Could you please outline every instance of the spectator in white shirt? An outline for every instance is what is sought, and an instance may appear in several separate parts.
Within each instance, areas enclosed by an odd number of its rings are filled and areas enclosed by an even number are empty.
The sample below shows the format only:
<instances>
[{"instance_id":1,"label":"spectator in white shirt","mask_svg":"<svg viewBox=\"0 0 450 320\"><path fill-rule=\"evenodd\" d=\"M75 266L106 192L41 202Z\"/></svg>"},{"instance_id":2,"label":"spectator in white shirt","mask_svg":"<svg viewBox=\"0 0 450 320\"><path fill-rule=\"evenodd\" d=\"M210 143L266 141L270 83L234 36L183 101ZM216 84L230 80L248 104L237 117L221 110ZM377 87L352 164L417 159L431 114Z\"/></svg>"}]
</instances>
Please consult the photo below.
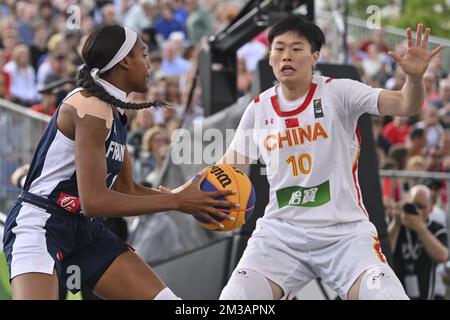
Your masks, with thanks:
<instances>
[{"instance_id":1,"label":"spectator in white shirt","mask_svg":"<svg viewBox=\"0 0 450 320\"><path fill-rule=\"evenodd\" d=\"M31 65L29 49L27 45L21 44L14 48L11 61L4 66L4 71L8 73L10 77L10 92L13 101L28 107L39 99L39 96L36 87L36 74L34 69Z\"/></svg>"},{"instance_id":2,"label":"spectator in white shirt","mask_svg":"<svg viewBox=\"0 0 450 320\"><path fill-rule=\"evenodd\" d=\"M143 30L153 25L156 6L157 5L156 0L140 0L130 8L124 18L124 26L133 30L139 33Z\"/></svg>"}]
</instances>

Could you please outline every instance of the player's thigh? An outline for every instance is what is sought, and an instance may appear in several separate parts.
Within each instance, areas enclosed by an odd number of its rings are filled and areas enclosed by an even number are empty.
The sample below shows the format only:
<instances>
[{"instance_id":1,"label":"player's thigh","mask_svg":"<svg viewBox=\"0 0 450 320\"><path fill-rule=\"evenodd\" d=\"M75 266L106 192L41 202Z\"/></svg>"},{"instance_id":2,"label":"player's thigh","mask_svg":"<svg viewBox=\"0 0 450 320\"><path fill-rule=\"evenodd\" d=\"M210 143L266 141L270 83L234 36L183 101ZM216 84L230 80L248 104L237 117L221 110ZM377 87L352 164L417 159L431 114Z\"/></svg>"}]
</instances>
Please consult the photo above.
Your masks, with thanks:
<instances>
[{"instance_id":1,"label":"player's thigh","mask_svg":"<svg viewBox=\"0 0 450 320\"><path fill-rule=\"evenodd\" d=\"M336 227L337 240L314 252L312 256L312 262L315 266L316 272L320 277L322 281L336 291L342 299L346 299L349 292L353 285L357 282L364 271L373 266L387 264L386 259L381 250L381 245L375 227L368 221L352 223Z\"/></svg>"},{"instance_id":2,"label":"player's thigh","mask_svg":"<svg viewBox=\"0 0 450 320\"><path fill-rule=\"evenodd\" d=\"M104 299L130 299L137 300L152 299L162 290L167 286L162 281L144 261L132 251L127 251L117 257L101 277L95 286L94 290L95 294Z\"/></svg>"},{"instance_id":3,"label":"player's thigh","mask_svg":"<svg viewBox=\"0 0 450 320\"><path fill-rule=\"evenodd\" d=\"M278 239L275 239L272 235L261 232L252 235L243 254L228 283L222 293L221 297L226 296L233 297L233 292L241 291L247 299L280 299L285 297L288 299L294 297L297 292L315 277L305 264L306 256L302 256L302 252L294 250ZM260 295L265 292L267 287L270 287L272 293Z\"/></svg>"},{"instance_id":4,"label":"player's thigh","mask_svg":"<svg viewBox=\"0 0 450 320\"><path fill-rule=\"evenodd\" d=\"M37 273L38 272L25 273L17 276L13 278L11 282L12 290L12 296L13 300L59 300L59 286L58 277L55 269L53 274Z\"/></svg>"}]
</instances>

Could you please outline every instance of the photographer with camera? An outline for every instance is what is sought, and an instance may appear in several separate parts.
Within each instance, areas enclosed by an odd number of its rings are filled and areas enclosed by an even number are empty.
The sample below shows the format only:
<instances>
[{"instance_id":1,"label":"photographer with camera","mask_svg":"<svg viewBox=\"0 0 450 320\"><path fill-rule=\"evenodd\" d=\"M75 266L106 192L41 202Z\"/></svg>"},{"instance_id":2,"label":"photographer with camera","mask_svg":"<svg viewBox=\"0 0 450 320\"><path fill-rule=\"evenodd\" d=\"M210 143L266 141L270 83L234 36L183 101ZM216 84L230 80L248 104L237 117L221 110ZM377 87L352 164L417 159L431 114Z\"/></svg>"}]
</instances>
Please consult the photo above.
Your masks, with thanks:
<instances>
[{"instance_id":1,"label":"photographer with camera","mask_svg":"<svg viewBox=\"0 0 450 320\"><path fill-rule=\"evenodd\" d=\"M434 299L435 269L437 263L445 262L448 258L447 239L447 229L442 225L429 219L429 216L433 208L433 204L430 189L424 185L416 185L410 189L409 195L411 202L404 205L396 211L391 222L388 227L388 234L389 242L393 251L393 268L404 287L410 299L427 300Z\"/></svg>"}]
</instances>

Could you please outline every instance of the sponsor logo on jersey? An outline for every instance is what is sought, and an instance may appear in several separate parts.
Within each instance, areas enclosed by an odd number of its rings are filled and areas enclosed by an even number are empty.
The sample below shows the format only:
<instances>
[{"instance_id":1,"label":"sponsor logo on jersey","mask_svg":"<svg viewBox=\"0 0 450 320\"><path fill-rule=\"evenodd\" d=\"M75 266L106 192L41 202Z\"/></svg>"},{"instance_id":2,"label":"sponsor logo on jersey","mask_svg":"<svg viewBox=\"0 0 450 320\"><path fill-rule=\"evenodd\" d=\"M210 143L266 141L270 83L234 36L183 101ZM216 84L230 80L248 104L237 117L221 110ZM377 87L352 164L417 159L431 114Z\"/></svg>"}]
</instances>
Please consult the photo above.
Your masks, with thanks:
<instances>
[{"instance_id":1,"label":"sponsor logo on jersey","mask_svg":"<svg viewBox=\"0 0 450 320\"><path fill-rule=\"evenodd\" d=\"M313 102L314 111L314 115L316 119L325 117L324 116L324 115L321 103L321 99L314 99Z\"/></svg>"},{"instance_id":2,"label":"sponsor logo on jersey","mask_svg":"<svg viewBox=\"0 0 450 320\"><path fill-rule=\"evenodd\" d=\"M279 149L283 149L285 147L289 147L301 145L307 142L316 142L319 138L324 139L328 139L329 136L325 129L322 126L320 122L317 122L313 125L307 125L303 127L298 127L286 129L284 132L279 131L277 134L273 133L266 136L263 141L264 148L269 152Z\"/></svg>"},{"instance_id":3,"label":"sponsor logo on jersey","mask_svg":"<svg viewBox=\"0 0 450 320\"><path fill-rule=\"evenodd\" d=\"M80 199L77 197L67 194L63 192L60 192L60 194L57 200L57 204L61 207L70 212L75 213L77 212L80 207Z\"/></svg>"},{"instance_id":4,"label":"sponsor logo on jersey","mask_svg":"<svg viewBox=\"0 0 450 320\"><path fill-rule=\"evenodd\" d=\"M276 195L278 203L279 209L287 206L306 207L317 207L325 204L330 201L330 193L329 180L319 185L311 187L293 186L280 189L276 191Z\"/></svg>"},{"instance_id":5,"label":"sponsor logo on jersey","mask_svg":"<svg viewBox=\"0 0 450 320\"><path fill-rule=\"evenodd\" d=\"M124 158L125 150L125 145L117 143L118 142L111 141L111 142L106 153L106 158L110 158L113 160L120 161L118 162L123 162Z\"/></svg>"}]
</instances>

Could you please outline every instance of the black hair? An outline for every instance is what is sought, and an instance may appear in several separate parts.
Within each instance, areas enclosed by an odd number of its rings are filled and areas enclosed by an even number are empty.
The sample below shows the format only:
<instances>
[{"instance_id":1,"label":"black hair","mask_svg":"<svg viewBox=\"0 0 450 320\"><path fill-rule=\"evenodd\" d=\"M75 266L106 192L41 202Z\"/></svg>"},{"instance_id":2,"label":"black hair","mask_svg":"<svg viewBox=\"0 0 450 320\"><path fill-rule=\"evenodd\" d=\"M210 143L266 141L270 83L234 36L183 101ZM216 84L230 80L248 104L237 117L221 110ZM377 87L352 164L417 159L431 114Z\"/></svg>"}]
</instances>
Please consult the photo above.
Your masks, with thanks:
<instances>
[{"instance_id":1,"label":"black hair","mask_svg":"<svg viewBox=\"0 0 450 320\"><path fill-rule=\"evenodd\" d=\"M104 25L92 32L88 37L82 49L82 55L85 65L79 71L77 77L77 85L91 92L94 96L103 101L116 107L124 109L140 109L152 107L166 106L169 104L159 101L150 101L142 103L131 103L122 101L109 94L103 87L95 82L90 73L93 68L101 69L107 65L113 58L125 41L125 32L124 28L118 25ZM106 75L110 70L105 72Z\"/></svg>"},{"instance_id":2,"label":"black hair","mask_svg":"<svg viewBox=\"0 0 450 320\"><path fill-rule=\"evenodd\" d=\"M421 138L425 137L425 130L422 128L415 128L411 131L410 135L410 139L412 140L416 138Z\"/></svg>"},{"instance_id":3,"label":"black hair","mask_svg":"<svg viewBox=\"0 0 450 320\"><path fill-rule=\"evenodd\" d=\"M419 183L425 185L432 190L439 191L444 185L442 181L432 178L422 178Z\"/></svg>"},{"instance_id":4,"label":"black hair","mask_svg":"<svg viewBox=\"0 0 450 320\"><path fill-rule=\"evenodd\" d=\"M312 52L320 51L321 47L325 44L325 37L321 29L315 24L309 20L305 17L300 15L289 15L289 16L276 23L270 30L268 35L269 45L271 48L274 38L282 34L289 32L293 32L297 34L306 38L310 44Z\"/></svg>"}]
</instances>

